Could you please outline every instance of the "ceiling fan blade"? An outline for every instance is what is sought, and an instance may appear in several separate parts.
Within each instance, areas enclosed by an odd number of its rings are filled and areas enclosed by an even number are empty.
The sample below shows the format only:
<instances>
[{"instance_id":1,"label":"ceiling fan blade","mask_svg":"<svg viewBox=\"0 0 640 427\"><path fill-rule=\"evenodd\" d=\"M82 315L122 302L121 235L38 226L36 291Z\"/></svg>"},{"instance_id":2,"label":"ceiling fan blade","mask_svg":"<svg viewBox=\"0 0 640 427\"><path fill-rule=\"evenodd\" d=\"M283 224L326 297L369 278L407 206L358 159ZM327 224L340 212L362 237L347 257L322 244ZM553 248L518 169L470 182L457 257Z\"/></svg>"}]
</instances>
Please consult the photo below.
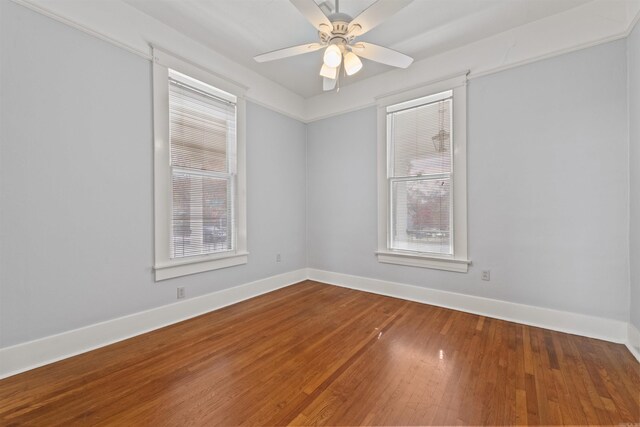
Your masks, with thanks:
<instances>
[{"instance_id":1,"label":"ceiling fan blade","mask_svg":"<svg viewBox=\"0 0 640 427\"><path fill-rule=\"evenodd\" d=\"M336 79L337 77L338 71L338 67L333 68L331 67L326 66L326 64L323 64L322 66L319 74L324 77L331 79Z\"/></svg>"},{"instance_id":2,"label":"ceiling fan blade","mask_svg":"<svg viewBox=\"0 0 640 427\"><path fill-rule=\"evenodd\" d=\"M323 80L323 91L330 91L334 89L336 85L337 81L337 79L332 79L324 77Z\"/></svg>"},{"instance_id":3,"label":"ceiling fan blade","mask_svg":"<svg viewBox=\"0 0 640 427\"><path fill-rule=\"evenodd\" d=\"M350 47L352 51L359 56L373 61L401 68L407 68L413 62L413 58L401 53L388 48L365 42L359 42Z\"/></svg>"},{"instance_id":4,"label":"ceiling fan blade","mask_svg":"<svg viewBox=\"0 0 640 427\"><path fill-rule=\"evenodd\" d=\"M331 22L316 3L314 0L289 0L315 28L322 32L330 33L333 28Z\"/></svg>"},{"instance_id":5,"label":"ceiling fan blade","mask_svg":"<svg viewBox=\"0 0 640 427\"><path fill-rule=\"evenodd\" d=\"M359 36L369 31L378 25L383 21L409 4L413 0L378 0L353 19L349 25L349 32L353 31L355 35Z\"/></svg>"},{"instance_id":6,"label":"ceiling fan blade","mask_svg":"<svg viewBox=\"0 0 640 427\"><path fill-rule=\"evenodd\" d=\"M289 57L316 51L324 47L318 43L310 43L281 49L258 55L254 57L254 60L258 62L265 62Z\"/></svg>"}]
</instances>

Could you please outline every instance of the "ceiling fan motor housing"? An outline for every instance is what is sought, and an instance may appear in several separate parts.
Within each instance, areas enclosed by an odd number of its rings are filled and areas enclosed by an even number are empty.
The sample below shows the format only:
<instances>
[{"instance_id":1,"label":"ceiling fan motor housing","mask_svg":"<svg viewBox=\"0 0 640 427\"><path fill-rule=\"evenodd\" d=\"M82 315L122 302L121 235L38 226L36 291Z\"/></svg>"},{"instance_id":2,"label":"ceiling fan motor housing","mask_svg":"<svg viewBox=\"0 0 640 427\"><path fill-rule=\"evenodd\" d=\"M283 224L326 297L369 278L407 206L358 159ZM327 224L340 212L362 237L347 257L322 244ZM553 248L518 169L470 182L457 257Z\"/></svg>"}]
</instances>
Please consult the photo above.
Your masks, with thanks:
<instances>
[{"instance_id":1,"label":"ceiling fan motor housing","mask_svg":"<svg viewBox=\"0 0 640 427\"><path fill-rule=\"evenodd\" d=\"M334 32L339 32L346 33L348 29L348 24L354 19L350 15L343 13L334 13L330 15L329 14L328 18L332 23L334 28Z\"/></svg>"},{"instance_id":2,"label":"ceiling fan motor housing","mask_svg":"<svg viewBox=\"0 0 640 427\"><path fill-rule=\"evenodd\" d=\"M334 13L328 17L330 20L333 27L332 31L330 33L319 31L319 35L320 39L323 44L336 44L340 46L349 43L354 39L355 35L349 34L349 25L352 19L349 15L342 13Z\"/></svg>"}]
</instances>

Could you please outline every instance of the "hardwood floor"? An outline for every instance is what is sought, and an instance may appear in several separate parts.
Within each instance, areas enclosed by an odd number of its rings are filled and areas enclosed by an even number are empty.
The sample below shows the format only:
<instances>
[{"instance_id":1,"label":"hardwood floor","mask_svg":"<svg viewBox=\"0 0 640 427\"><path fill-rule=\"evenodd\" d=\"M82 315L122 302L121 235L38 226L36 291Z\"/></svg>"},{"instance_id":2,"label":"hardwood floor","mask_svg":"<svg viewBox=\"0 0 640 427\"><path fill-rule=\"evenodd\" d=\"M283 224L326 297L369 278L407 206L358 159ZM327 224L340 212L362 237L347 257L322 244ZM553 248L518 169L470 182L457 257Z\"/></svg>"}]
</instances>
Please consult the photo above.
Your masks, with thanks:
<instances>
[{"instance_id":1,"label":"hardwood floor","mask_svg":"<svg viewBox=\"0 0 640 427\"><path fill-rule=\"evenodd\" d=\"M0 424L5 425L350 425L448 425L599 424L640 423L640 365L624 346L441 308L307 281L168 327L0 381Z\"/></svg>"}]
</instances>

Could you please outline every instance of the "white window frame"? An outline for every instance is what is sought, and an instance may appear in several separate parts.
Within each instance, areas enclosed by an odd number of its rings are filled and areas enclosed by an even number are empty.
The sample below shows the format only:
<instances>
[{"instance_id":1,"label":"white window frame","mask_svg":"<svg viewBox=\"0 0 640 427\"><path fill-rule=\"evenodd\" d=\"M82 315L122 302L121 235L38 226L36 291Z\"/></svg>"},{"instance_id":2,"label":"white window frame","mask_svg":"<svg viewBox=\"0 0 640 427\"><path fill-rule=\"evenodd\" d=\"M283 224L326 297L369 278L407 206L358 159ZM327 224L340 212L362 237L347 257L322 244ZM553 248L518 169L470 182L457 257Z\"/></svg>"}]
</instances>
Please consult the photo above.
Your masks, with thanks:
<instances>
[{"instance_id":1,"label":"white window frame","mask_svg":"<svg viewBox=\"0 0 640 427\"><path fill-rule=\"evenodd\" d=\"M195 65L154 47L153 52L153 103L154 125L154 186L155 276L156 281L244 264L248 262L246 223L246 102L244 96L246 88L209 72ZM172 209L172 189L170 157L169 110L169 69L173 70L214 87L221 91L215 95L236 103L237 161L237 172L235 178L234 211L234 228L235 243L233 251L171 259L170 248Z\"/></svg>"},{"instance_id":2,"label":"white window frame","mask_svg":"<svg viewBox=\"0 0 640 427\"><path fill-rule=\"evenodd\" d=\"M378 249L376 253L378 262L466 273L471 262L468 258L467 247L467 171L466 130L467 120L466 85L466 73L417 88L376 98L378 131L377 142L378 207ZM391 228L390 223L391 213L389 176L389 157L387 127L387 110L401 104L406 108L410 107L415 100L444 92L453 91L452 102L453 137L452 144L453 162L452 169L453 251L453 255L444 255L391 249L389 243Z\"/></svg>"}]
</instances>

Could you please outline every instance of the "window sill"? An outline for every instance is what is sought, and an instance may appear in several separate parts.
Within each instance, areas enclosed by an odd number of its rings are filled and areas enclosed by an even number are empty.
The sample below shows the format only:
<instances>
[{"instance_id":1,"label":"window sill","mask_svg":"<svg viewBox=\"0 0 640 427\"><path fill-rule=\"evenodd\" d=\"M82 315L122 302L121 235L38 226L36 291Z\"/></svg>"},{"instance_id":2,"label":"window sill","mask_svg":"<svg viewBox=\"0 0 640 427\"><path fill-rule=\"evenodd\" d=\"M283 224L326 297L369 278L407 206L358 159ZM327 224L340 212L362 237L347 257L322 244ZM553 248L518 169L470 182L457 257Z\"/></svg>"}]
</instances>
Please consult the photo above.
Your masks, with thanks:
<instances>
[{"instance_id":1,"label":"window sill","mask_svg":"<svg viewBox=\"0 0 640 427\"><path fill-rule=\"evenodd\" d=\"M155 273L155 281L160 281L168 279L197 273L215 270L248 263L248 252L235 252L226 254L202 257L195 257L182 260L173 260L164 264L158 264L154 267Z\"/></svg>"},{"instance_id":2,"label":"window sill","mask_svg":"<svg viewBox=\"0 0 640 427\"><path fill-rule=\"evenodd\" d=\"M468 267L472 262L468 260L422 255L418 255L405 253L385 251L377 251L376 254L379 262L409 266L442 270L467 273Z\"/></svg>"}]
</instances>

